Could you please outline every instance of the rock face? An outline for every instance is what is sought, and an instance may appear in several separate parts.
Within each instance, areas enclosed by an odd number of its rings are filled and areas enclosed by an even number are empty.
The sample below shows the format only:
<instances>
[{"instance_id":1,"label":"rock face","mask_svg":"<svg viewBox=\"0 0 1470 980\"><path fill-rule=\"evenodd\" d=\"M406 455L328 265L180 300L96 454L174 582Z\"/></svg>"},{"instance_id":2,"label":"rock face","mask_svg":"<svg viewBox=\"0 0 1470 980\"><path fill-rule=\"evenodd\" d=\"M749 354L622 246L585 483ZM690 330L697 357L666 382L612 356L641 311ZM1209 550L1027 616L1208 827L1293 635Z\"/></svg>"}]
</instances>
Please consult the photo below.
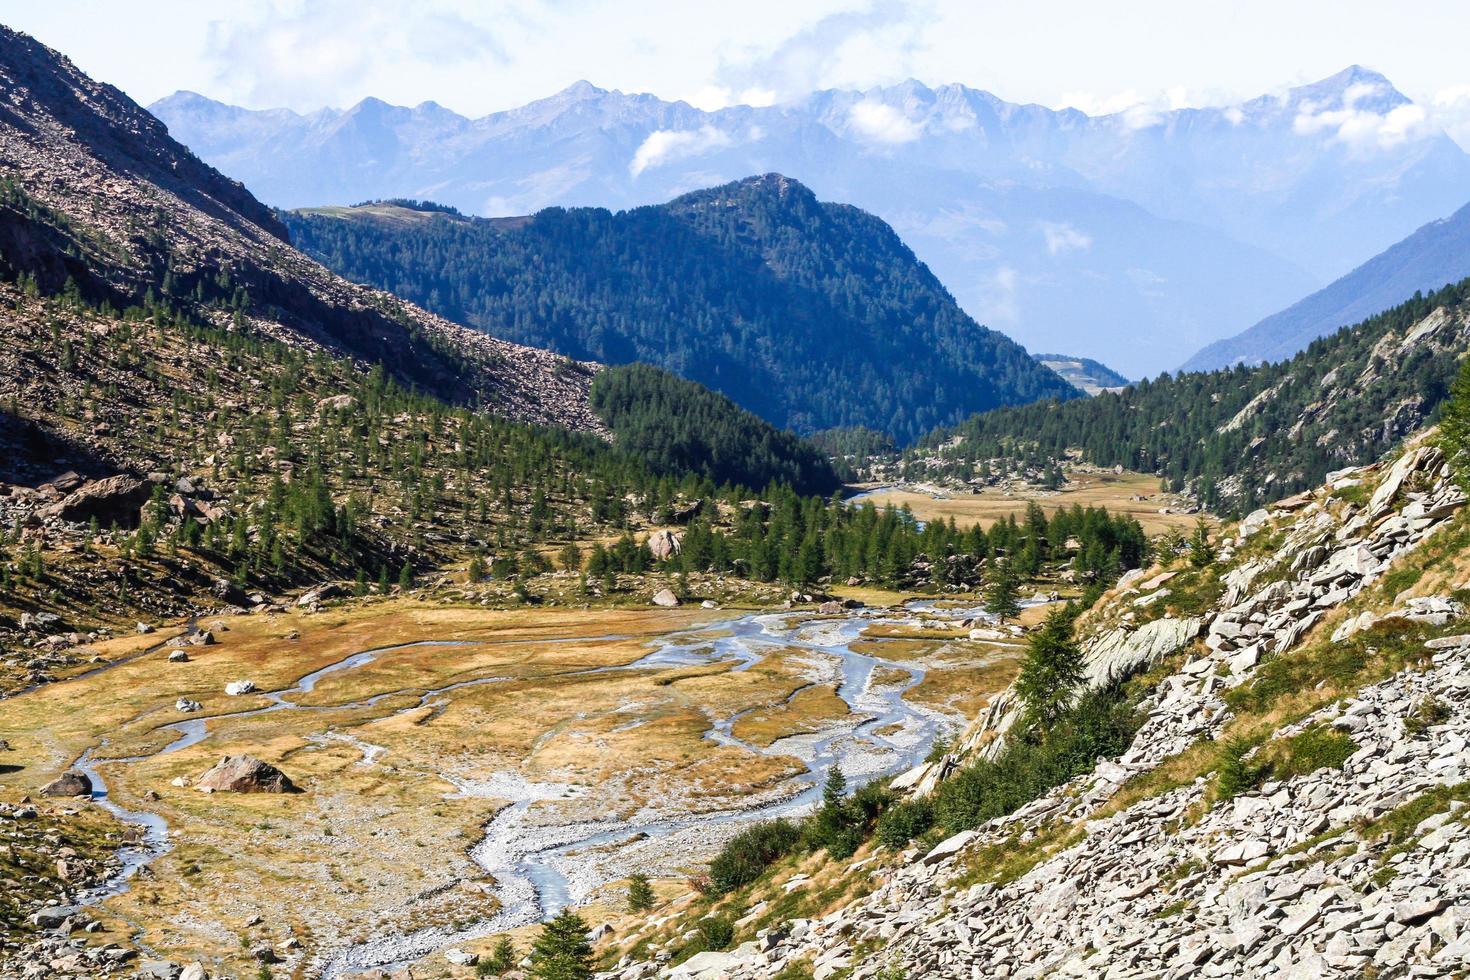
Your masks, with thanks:
<instances>
[{"instance_id":1,"label":"rock face","mask_svg":"<svg viewBox=\"0 0 1470 980\"><path fill-rule=\"evenodd\" d=\"M42 788L40 792L43 796L52 797L64 797L91 796L93 787L89 777L82 773L75 771L68 771Z\"/></svg>"},{"instance_id":2,"label":"rock face","mask_svg":"<svg viewBox=\"0 0 1470 980\"><path fill-rule=\"evenodd\" d=\"M298 792L297 788L287 776L278 769L251 756L225 756L196 780L194 785L199 790L245 793L289 793Z\"/></svg>"}]
</instances>

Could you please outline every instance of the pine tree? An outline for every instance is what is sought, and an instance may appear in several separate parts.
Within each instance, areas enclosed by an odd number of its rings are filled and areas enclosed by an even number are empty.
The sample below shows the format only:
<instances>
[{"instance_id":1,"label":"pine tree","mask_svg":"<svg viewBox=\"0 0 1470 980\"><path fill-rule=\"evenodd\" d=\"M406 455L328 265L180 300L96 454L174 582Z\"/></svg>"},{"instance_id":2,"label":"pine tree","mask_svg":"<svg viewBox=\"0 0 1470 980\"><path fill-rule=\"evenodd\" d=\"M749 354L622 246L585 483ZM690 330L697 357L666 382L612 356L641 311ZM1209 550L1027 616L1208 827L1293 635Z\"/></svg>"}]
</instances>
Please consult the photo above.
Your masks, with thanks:
<instances>
[{"instance_id":1,"label":"pine tree","mask_svg":"<svg viewBox=\"0 0 1470 980\"><path fill-rule=\"evenodd\" d=\"M587 936L588 928L584 920L568 907L544 925L532 948L530 975L541 980L589 980L592 974L592 948Z\"/></svg>"},{"instance_id":2,"label":"pine tree","mask_svg":"<svg viewBox=\"0 0 1470 980\"><path fill-rule=\"evenodd\" d=\"M487 969L489 974L498 975L503 974L511 969L515 963L515 950L512 942L508 936L500 936L487 959L482 962Z\"/></svg>"},{"instance_id":3,"label":"pine tree","mask_svg":"<svg viewBox=\"0 0 1470 980\"><path fill-rule=\"evenodd\" d=\"M824 806L831 807L841 806L846 797L847 782L839 765L834 764L829 768L823 789L823 796Z\"/></svg>"},{"instance_id":4,"label":"pine tree","mask_svg":"<svg viewBox=\"0 0 1470 980\"><path fill-rule=\"evenodd\" d=\"M1038 732L1043 738L1069 708L1075 691L1085 678L1082 655L1071 635L1075 613L1070 604L1052 612L1040 628L1028 638L1028 650L1016 682L1016 688L1025 709L1025 724Z\"/></svg>"},{"instance_id":5,"label":"pine tree","mask_svg":"<svg viewBox=\"0 0 1470 980\"><path fill-rule=\"evenodd\" d=\"M1440 424L1440 444L1449 462L1457 481L1463 487L1470 487L1470 359L1461 368L1450 388L1449 397L1444 406Z\"/></svg>"},{"instance_id":6,"label":"pine tree","mask_svg":"<svg viewBox=\"0 0 1470 980\"><path fill-rule=\"evenodd\" d=\"M641 873L635 873L629 877L628 898L628 910L633 913L641 913L650 910L654 903L654 894L648 876Z\"/></svg>"},{"instance_id":7,"label":"pine tree","mask_svg":"<svg viewBox=\"0 0 1470 980\"><path fill-rule=\"evenodd\" d=\"M1015 574L1008 561L999 565L986 591L985 611L996 616L1001 623L1019 614L1018 583Z\"/></svg>"},{"instance_id":8,"label":"pine tree","mask_svg":"<svg viewBox=\"0 0 1470 980\"><path fill-rule=\"evenodd\" d=\"M1213 563L1216 558L1216 551L1210 539L1209 532L1209 525L1202 515L1197 521L1190 540L1189 556L1190 564L1197 568L1203 568Z\"/></svg>"}]
</instances>

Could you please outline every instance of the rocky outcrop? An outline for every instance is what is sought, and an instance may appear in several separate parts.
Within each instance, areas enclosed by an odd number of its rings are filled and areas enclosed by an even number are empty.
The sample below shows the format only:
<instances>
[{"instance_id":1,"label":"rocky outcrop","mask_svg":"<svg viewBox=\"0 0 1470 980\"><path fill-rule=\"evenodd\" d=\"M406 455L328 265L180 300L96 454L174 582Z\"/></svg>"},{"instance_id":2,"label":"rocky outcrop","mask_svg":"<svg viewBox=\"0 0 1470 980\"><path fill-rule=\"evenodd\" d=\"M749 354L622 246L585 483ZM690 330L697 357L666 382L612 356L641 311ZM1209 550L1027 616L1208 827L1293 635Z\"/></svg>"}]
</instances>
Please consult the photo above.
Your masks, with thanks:
<instances>
[{"instance_id":1,"label":"rocky outcrop","mask_svg":"<svg viewBox=\"0 0 1470 980\"><path fill-rule=\"evenodd\" d=\"M299 791L293 782L277 768L248 755L224 757L195 781L194 786L201 791L249 793L293 793Z\"/></svg>"},{"instance_id":2,"label":"rocky outcrop","mask_svg":"<svg viewBox=\"0 0 1470 980\"><path fill-rule=\"evenodd\" d=\"M152 484L124 474L120 474L87 483L58 502L40 509L39 514L42 518L53 518L76 523L86 523L94 519L102 526L134 527L139 523L139 510L152 496Z\"/></svg>"},{"instance_id":3,"label":"rocky outcrop","mask_svg":"<svg viewBox=\"0 0 1470 980\"><path fill-rule=\"evenodd\" d=\"M657 560L667 560L676 556L682 551L683 534L662 528L650 534L647 541L647 546L653 557Z\"/></svg>"}]
</instances>

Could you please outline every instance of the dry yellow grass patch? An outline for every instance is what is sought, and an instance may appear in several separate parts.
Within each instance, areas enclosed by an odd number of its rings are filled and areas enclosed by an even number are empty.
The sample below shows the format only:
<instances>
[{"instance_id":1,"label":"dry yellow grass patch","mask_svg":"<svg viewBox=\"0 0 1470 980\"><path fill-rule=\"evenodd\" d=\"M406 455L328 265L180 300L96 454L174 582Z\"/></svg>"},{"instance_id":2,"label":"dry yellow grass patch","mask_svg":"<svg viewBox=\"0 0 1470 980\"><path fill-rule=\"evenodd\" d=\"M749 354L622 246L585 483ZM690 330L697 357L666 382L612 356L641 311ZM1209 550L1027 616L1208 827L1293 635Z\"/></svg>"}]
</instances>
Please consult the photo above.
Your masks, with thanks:
<instances>
[{"instance_id":1,"label":"dry yellow grass patch","mask_svg":"<svg viewBox=\"0 0 1470 980\"><path fill-rule=\"evenodd\" d=\"M769 746L782 737L819 731L849 716L851 712L846 702L841 699L832 685L813 685L799 691L787 701L767 709L757 709L741 717L732 727L732 734L745 741L764 747Z\"/></svg>"},{"instance_id":2,"label":"dry yellow grass patch","mask_svg":"<svg viewBox=\"0 0 1470 980\"><path fill-rule=\"evenodd\" d=\"M920 521L953 520L962 529L978 524L986 528L1009 516L1023 518L1028 504L1034 500L1049 513L1059 507L1102 506L1115 515L1132 515L1150 534L1161 533L1172 528L1184 530L1193 526L1197 516L1177 513L1159 514L1167 503L1167 495L1160 493L1158 477L1125 471L1121 476L1110 473L1072 474L1068 489L1060 492L1032 491L1009 493L991 487L977 494L956 494L939 498L923 493L906 490L883 491L866 498L880 509L889 504L899 508L906 504Z\"/></svg>"}]
</instances>

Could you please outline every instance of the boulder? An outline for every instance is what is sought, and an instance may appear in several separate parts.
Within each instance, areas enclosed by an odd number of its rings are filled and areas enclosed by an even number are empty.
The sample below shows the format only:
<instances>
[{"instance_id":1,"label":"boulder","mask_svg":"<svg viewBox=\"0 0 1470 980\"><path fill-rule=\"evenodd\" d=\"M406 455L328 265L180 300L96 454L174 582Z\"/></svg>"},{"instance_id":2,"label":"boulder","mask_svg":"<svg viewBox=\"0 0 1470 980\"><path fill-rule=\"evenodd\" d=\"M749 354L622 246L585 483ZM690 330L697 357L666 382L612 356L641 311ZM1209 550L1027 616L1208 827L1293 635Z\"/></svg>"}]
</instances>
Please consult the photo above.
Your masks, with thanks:
<instances>
[{"instance_id":1,"label":"boulder","mask_svg":"<svg viewBox=\"0 0 1470 980\"><path fill-rule=\"evenodd\" d=\"M176 702L176 710L186 713L191 713L196 712L202 709L202 705L197 701L186 698L179 698Z\"/></svg>"},{"instance_id":2,"label":"boulder","mask_svg":"<svg viewBox=\"0 0 1470 980\"><path fill-rule=\"evenodd\" d=\"M682 549L682 534L668 530L658 530L649 535L647 542L647 546L656 560L666 560L678 555Z\"/></svg>"},{"instance_id":3,"label":"boulder","mask_svg":"<svg viewBox=\"0 0 1470 980\"><path fill-rule=\"evenodd\" d=\"M247 679L243 679L227 683L225 689L225 693L230 696L239 696L251 693L255 691L256 687L253 681Z\"/></svg>"},{"instance_id":4,"label":"boulder","mask_svg":"<svg viewBox=\"0 0 1470 980\"><path fill-rule=\"evenodd\" d=\"M83 773L72 770L64 773L41 789L41 795L49 797L65 797L88 796L92 794L93 787L89 777Z\"/></svg>"},{"instance_id":5,"label":"boulder","mask_svg":"<svg viewBox=\"0 0 1470 980\"><path fill-rule=\"evenodd\" d=\"M179 976L179 980L208 980L208 976L201 962L196 961L184 967Z\"/></svg>"},{"instance_id":6,"label":"boulder","mask_svg":"<svg viewBox=\"0 0 1470 980\"><path fill-rule=\"evenodd\" d=\"M169 654L167 660L172 663L179 663L188 662L190 659L186 651L179 649L174 649Z\"/></svg>"},{"instance_id":7,"label":"boulder","mask_svg":"<svg viewBox=\"0 0 1470 980\"><path fill-rule=\"evenodd\" d=\"M287 793L298 792L297 788L287 776L275 767L248 755L224 757L195 781L195 787L201 790L246 793Z\"/></svg>"},{"instance_id":8,"label":"boulder","mask_svg":"<svg viewBox=\"0 0 1470 980\"><path fill-rule=\"evenodd\" d=\"M978 836L977 832L968 830L954 835L942 841L924 856L923 861L924 865L934 865L956 854Z\"/></svg>"},{"instance_id":9,"label":"boulder","mask_svg":"<svg viewBox=\"0 0 1470 980\"><path fill-rule=\"evenodd\" d=\"M60 501L41 509L39 513L42 518L54 518L69 522L85 523L95 518L101 526L106 527L114 523L121 527L135 527L139 520L139 510L152 497L152 485L142 480L122 474L90 482L70 493Z\"/></svg>"},{"instance_id":10,"label":"boulder","mask_svg":"<svg viewBox=\"0 0 1470 980\"><path fill-rule=\"evenodd\" d=\"M665 588L656 593L652 599L652 603L657 606L670 608L680 606L680 601L671 590Z\"/></svg>"},{"instance_id":11,"label":"boulder","mask_svg":"<svg viewBox=\"0 0 1470 980\"><path fill-rule=\"evenodd\" d=\"M444 955L446 960L453 965L470 967L478 965L479 959L477 954L457 948L452 948L445 951Z\"/></svg>"}]
</instances>

